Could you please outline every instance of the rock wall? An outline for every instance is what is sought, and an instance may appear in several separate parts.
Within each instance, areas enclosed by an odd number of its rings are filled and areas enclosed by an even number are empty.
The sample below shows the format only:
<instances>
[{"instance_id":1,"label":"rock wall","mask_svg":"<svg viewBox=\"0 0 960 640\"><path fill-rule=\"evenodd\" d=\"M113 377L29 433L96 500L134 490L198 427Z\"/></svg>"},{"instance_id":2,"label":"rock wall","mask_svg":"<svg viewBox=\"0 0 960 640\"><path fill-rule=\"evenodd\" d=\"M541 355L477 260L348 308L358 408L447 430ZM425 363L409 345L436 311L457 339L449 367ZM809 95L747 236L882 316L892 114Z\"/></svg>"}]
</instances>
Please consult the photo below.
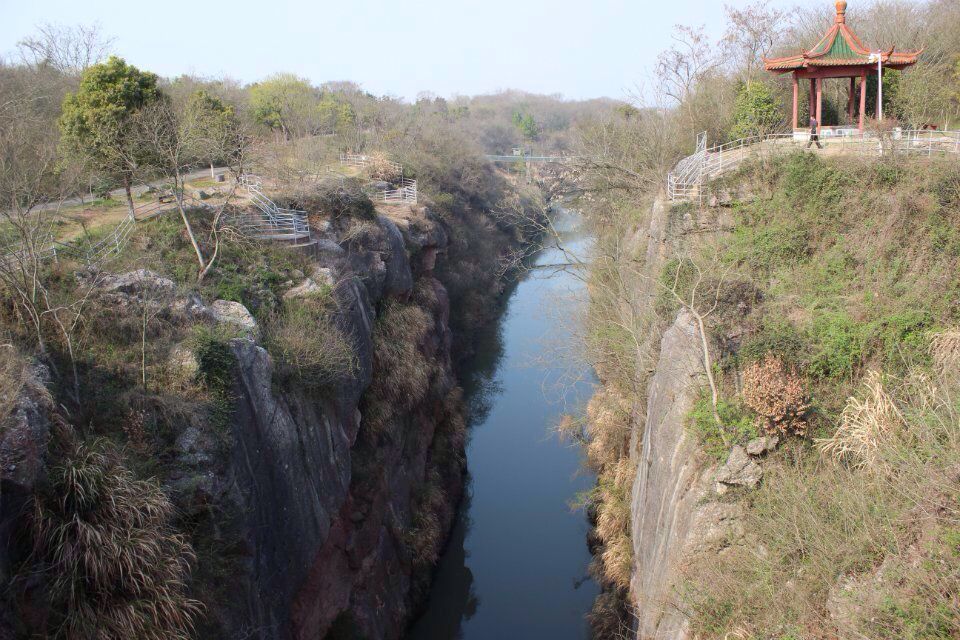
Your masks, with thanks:
<instances>
[{"instance_id":1,"label":"rock wall","mask_svg":"<svg viewBox=\"0 0 960 640\"><path fill-rule=\"evenodd\" d=\"M240 548L230 607L218 612L218 631L223 637L272 639L340 637L399 638L422 593L421 585L430 572L410 554L408 535L423 508L417 493L439 473L446 504L430 506L444 533L449 529L462 484L462 443L434 437L438 428L455 419L448 399L457 385L450 354L449 306L443 285L433 275L434 264L444 256L447 235L441 224L425 212L397 224L383 216L347 241L334 224L316 255L318 273L332 282L340 310L339 325L353 340L358 362L356 373L321 396L294 388L277 388L271 356L254 338L236 339L230 344L237 363L231 454L216 470L195 468L194 472L212 474L206 501L220 512L232 515L231 545ZM391 418L375 441L361 436L371 427L361 410L375 374L373 337L379 311L391 300L407 304L416 286L429 301L419 305L430 316L430 325L414 346L433 367L429 388L413 408ZM186 446L183 467L188 469L197 452ZM456 461L438 466L433 458Z\"/></svg>"}]
</instances>

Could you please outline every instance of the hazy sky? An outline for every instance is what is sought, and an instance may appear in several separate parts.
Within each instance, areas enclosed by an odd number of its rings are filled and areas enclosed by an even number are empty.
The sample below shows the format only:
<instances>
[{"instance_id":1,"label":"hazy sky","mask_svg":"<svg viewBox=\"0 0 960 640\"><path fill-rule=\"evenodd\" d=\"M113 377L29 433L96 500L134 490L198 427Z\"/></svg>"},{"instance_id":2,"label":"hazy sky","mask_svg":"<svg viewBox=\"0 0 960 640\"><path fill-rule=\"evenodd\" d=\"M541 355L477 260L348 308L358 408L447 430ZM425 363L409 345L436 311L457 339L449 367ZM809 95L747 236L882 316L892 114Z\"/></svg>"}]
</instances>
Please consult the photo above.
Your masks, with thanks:
<instances>
[{"instance_id":1,"label":"hazy sky","mask_svg":"<svg viewBox=\"0 0 960 640\"><path fill-rule=\"evenodd\" d=\"M115 51L129 62L168 77L186 72L209 76L228 75L249 83L279 70L295 73L318 83L330 80L354 80L373 93L413 98L422 90L442 95L486 93L509 87L541 93L559 93L569 98L610 97L621 98L646 77L658 52L668 46L673 24L707 24L716 38L723 30L723 1L710 0L596 0L592 2L564 0L411 0L400 2L369 0L304 1L272 0L220 2L197 0L0 0L0 53L13 53L17 41L43 22L70 24L100 22L105 33L115 37ZM793 1L773 0L769 4L791 6ZM729 4L742 5L748 0L727 0Z\"/></svg>"}]
</instances>

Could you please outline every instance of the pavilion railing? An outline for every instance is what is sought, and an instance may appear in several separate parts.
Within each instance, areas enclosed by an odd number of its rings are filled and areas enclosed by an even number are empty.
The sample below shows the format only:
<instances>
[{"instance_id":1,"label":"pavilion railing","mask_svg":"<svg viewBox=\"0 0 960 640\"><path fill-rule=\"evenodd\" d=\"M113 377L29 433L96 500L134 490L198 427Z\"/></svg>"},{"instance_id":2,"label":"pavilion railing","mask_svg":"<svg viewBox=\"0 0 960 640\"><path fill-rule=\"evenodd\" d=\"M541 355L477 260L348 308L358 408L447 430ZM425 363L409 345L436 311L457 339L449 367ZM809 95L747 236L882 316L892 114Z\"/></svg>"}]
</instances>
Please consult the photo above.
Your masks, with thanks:
<instances>
[{"instance_id":1,"label":"pavilion railing","mask_svg":"<svg viewBox=\"0 0 960 640\"><path fill-rule=\"evenodd\" d=\"M707 148L702 144L703 134L698 137L698 148L696 152L680 160L667 177L666 192L670 201L702 201L706 182L738 167L744 160L758 156L780 154L803 148L810 143L805 136L796 136L791 133L778 133L744 138ZM821 138L821 142L825 147L839 153L878 157L882 156L913 155L917 156L960 155L960 131L916 130L895 130L887 133L858 132Z\"/></svg>"}]
</instances>

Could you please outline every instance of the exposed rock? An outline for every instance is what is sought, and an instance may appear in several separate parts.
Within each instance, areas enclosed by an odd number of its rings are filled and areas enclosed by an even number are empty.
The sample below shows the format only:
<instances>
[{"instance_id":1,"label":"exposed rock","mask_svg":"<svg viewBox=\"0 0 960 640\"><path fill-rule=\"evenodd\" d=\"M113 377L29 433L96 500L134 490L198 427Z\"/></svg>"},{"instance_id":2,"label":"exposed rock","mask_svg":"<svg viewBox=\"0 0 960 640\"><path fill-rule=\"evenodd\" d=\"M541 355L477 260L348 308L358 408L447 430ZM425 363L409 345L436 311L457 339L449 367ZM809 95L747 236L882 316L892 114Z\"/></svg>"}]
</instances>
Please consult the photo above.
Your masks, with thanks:
<instances>
[{"instance_id":1,"label":"exposed rock","mask_svg":"<svg viewBox=\"0 0 960 640\"><path fill-rule=\"evenodd\" d=\"M167 296L175 294L176 284L171 280L147 269L139 269L134 271L121 274L107 274L103 276L101 288L104 292L113 293L121 293L138 296L145 293L159 294Z\"/></svg>"},{"instance_id":2,"label":"exposed rock","mask_svg":"<svg viewBox=\"0 0 960 640\"><path fill-rule=\"evenodd\" d=\"M761 456L774 450L779 443L779 436L762 436L750 440L745 447L747 453L752 456Z\"/></svg>"},{"instance_id":3,"label":"exposed rock","mask_svg":"<svg viewBox=\"0 0 960 640\"><path fill-rule=\"evenodd\" d=\"M8 564L12 561L7 552L11 547L11 540L21 534L22 521L21 516L31 494L45 480L47 472L47 449L51 434L53 413L55 409L53 400L46 388L49 381L48 371L43 366L35 365L28 373L10 414L0 427L0 523L0 584L6 584L11 568ZM5 626L0 616L0 631Z\"/></svg>"},{"instance_id":4,"label":"exposed rock","mask_svg":"<svg viewBox=\"0 0 960 640\"><path fill-rule=\"evenodd\" d=\"M748 454L744 447L737 445L732 448L726 462L718 471L716 475L716 491L722 494L731 486L753 488L760 482L762 475L762 468Z\"/></svg>"},{"instance_id":5,"label":"exposed rock","mask_svg":"<svg viewBox=\"0 0 960 640\"><path fill-rule=\"evenodd\" d=\"M309 278L305 279L299 284L285 292L282 296L286 299L302 298L328 290L334 285L334 280L330 268L318 267Z\"/></svg>"},{"instance_id":6,"label":"exposed rock","mask_svg":"<svg viewBox=\"0 0 960 640\"><path fill-rule=\"evenodd\" d=\"M632 493L632 535L635 563L632 585L638 636L645 639L677 639L687 637L688 622L680 609L674 604L676 571L683 561L688 547L699 544L698 537L712 527L705 516L698 519L698 508L709 494L710 472L699 465L696 439L686 430L686 419L703 385L700 344L694 319L688 312L682 312L662 337L659 362L649 386L645 430L638 458L638 470Z\"/></svg>"},{"instance_id":7,"label":"exposed rock","mask_svg":"<svg viewBox=\"0 0 960 640\"><path fill-rule=\"evenodd\" d=\"M256 321L248 309L240 303L232 301L220 300L216 300L208 308L211 317L215 322L233 325L245 331L256 332L258 328Z\"/></svg>"},{"instance_id":8,"label":"exposed rock","mask_svg":"<svg viewBox=\"0 0 960 640\"><path fill-rule=\"evenodd\" d=\"M743 509L741 505L732 503L710 502L701 506L696 513L690 532L691 543L686 550L687 554L706 553L717 553L734 543L742 539L744 534L743 517Z\"/></svg>"},{"instance_id":9,"label":"exposed rock","mask_svg":"<svg viewBox=\"0 0 960 640\"><path fill-rule=\"evenodd\" d=\"M176 345L171 351L168 360L168 362L172 370L183 379L190 379L196 376L199 369L199 364L193 350L184 345Z\"/></svg>"}]
</instances>

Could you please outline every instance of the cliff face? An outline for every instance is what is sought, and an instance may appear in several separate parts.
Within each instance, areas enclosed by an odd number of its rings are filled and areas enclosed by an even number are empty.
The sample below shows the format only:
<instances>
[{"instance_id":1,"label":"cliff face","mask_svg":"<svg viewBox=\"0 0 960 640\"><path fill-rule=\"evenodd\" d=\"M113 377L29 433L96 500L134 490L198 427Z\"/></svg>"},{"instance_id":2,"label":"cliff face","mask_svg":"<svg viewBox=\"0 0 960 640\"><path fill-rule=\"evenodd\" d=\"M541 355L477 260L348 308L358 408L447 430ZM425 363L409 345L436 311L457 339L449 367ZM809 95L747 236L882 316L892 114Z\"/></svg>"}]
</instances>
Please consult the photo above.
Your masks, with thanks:
<instances>
[{"instance_id":1,"label":"cliff face","mask_svg":"<svg viewBox=\"0 0 960 640\"><path fill-rule=\"evenodd\" d=\"M437 522L437 536L446 536L461 489L463 441L436 434L457 424L459 405L451 400L456 384L450 353L449 307L444 287L433 275L434 263L445 252L446 232L431 216L423 214L396 223L384 217L345 243L335 227L317 255L318 274L329 275L340 310L338 325L352 339L357 360L356 373L322 396L275 384L274 363L265 348L250 338L230 342L236 362L230 456L211 475L209 493L202 501L221 513L231 514L232 530L223 534L224 541L237 549L228 608L218 613L220 631L227 637L288 638L323 638L333 627L335 635L394 638L400 635L418 598L430 564L419 563L410 536L424 517ZM390 304L414 306L428 321L410 336L408 348L432 365L427 385L415 402L376 424L364 414L379 376L386 376L375 356L378 316ZM442 491L443 499L425 503L419 496L428 485ZM186 448L184 470L198 452ZM195 465L196 475L212 472ZM190 496L191 508L197 509L197 496ZM182 478L180 485L198 484Z\"/></svg>"},{"instance_id":2,"label":"cliff face","mask_svg":"<svg viewBox=\"0 0 960 640\"><path fill-rule=\"evenodd\" d=\"M648 390L647 409L641 448L635 451L639 470L632 491L632 536L634 548L634 572L631 584L639 638L678 639L687 637L684 616L673 604L677 572L685 552L698 539L697 520L698 505L709 489L709 480L697 457L697 444L685 428L685 420L701 388L703 371L696 325L691 315L683 311L663 335L658 363Z\"/></svg>"},{"instance_id":3,"label":"cliff face","mask_svg":"<svg viewBox=\"0 0 960 640\"><path fill-rule=\"evenodd\" d=\"M296 272L286 287L285 299L332 291L335 325L351 344L356 366L333 381L315 384L289 376L267 349L266 334L243 304L180 294L172 281L146 269L105 277L101 294L122 311L151 292L151 303L177 327L228 325L230 338L219 356L229 369L217 414L185 413L172 428L170 452L159 467L158 480L177 508L179 530L187 532L197 555L189 593L206 605L196 636L206 638L310 639L363 637L372 639L400 637L429 585L430 571L449 530L462 489L465 429L462 404L451 354L455 343L448 293L436 269L456 277L458 264L445 264L451 228L423 208L396 208L369 221L346 218L319 225L320 240L311 250L311 273ZM12 541L26 538L31 497L44 484L52 454L47 450L58 412L39 370L30 375L0 432L0 578L6 584L25 554ZM43 610L33 622L30 604L0 608L0 639L46 625ZM199 353L184 340L171 348L171 366L193 378L201 365ZM507 253L517 248L513 236L489 227L489 236L475 239ZM489 291L477 291L490 310L500 291L493 279ZM462 233L458 251L468 251L472 235Z\"/></svg>"}]
</instances>

